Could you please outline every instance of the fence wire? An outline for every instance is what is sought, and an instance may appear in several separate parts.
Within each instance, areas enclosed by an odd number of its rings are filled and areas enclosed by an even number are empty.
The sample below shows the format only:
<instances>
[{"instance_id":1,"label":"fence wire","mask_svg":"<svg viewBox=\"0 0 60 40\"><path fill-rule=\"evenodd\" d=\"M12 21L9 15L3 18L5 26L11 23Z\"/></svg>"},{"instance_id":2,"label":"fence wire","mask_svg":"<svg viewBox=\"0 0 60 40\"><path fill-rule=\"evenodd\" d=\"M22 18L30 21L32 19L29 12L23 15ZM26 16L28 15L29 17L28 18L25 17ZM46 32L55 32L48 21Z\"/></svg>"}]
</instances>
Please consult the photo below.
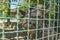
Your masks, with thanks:
<instances>
[{"instance_id":1,"label":"fence wire","mask_svg":"<svg viewBox=\"0 0 60 40\"><path fill-rule=\"evenodd\" d=\"M0 0L0 40L60 40L60 0Z\"/></svg>"}]
</instances>

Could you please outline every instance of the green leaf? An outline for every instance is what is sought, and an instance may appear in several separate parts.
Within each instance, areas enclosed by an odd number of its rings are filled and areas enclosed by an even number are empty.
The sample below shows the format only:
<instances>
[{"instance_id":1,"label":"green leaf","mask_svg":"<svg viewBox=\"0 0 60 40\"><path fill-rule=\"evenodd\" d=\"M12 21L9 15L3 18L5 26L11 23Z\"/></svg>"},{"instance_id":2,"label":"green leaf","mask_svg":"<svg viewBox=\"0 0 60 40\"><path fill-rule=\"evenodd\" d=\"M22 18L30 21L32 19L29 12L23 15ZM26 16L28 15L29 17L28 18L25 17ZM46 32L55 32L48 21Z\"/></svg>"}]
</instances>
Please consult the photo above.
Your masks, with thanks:
<instances>
[{"instance_id":1,"label":"green leaf","mask_svg":"<svg viewBox=\"0 0 60 40\"><path fill-rule=\"evenodd\" d=\"M21 5L19 7L20 10L24 11L28 10L28 7Z\"/></svg>"}]
</instances>

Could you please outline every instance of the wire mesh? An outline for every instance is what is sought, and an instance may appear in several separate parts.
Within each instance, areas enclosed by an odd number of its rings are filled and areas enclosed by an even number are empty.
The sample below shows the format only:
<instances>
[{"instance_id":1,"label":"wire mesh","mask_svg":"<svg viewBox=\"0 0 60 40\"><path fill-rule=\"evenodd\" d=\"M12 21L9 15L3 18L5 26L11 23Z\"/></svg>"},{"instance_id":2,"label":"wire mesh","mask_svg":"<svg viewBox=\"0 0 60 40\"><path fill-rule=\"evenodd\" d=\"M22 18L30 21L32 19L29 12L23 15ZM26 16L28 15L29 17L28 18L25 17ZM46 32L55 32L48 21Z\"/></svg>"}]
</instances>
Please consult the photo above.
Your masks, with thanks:
<instances>
[{"instance_id":1,"label":"wire mesh","mask_svg":"<svg viewBox=\"0 0 60 40\"><path fill-rule=\"evenodd\" d=\"M60 0L0 0L0 40L60 40ZM16 6L11 6L11 5L15 5ZM12 2L14 3L11 3Z\"/></svg>"}]
</instances>

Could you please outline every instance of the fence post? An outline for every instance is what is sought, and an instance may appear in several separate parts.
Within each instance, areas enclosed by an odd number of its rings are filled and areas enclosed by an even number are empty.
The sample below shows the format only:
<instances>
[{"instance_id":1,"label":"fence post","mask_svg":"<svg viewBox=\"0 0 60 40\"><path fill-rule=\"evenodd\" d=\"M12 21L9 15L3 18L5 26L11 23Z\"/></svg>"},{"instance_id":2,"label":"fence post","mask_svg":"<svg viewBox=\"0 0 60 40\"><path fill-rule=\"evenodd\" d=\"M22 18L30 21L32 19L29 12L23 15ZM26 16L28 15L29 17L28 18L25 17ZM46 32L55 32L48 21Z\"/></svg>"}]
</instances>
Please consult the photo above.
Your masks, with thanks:
<instances>
[{"instance_id":1,"label":"fence post","mask_svg":"<svg viewBox=\"0 0 60 40\"><path fill-rule=\"evenodd\" d=\"M9 26L10 22L10 0L8 2L8 16L7 14L8 19L7 20Z\"/></svg>"}]
</instances>

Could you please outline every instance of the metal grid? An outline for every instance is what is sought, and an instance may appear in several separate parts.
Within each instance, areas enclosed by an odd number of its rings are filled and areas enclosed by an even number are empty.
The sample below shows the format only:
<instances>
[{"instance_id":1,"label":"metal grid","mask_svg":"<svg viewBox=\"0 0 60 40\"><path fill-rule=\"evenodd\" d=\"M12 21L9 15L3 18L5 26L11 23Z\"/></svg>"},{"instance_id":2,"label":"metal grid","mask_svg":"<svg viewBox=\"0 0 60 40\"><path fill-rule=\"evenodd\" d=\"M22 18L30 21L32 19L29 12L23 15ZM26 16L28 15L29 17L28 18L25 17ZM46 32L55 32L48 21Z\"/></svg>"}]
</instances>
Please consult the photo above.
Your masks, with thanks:
<instances>
[{"instance_id":1,"label":"metal grid","mask_svg":"<svg viewBox=\"0 0 60 40\"><path fill-rule=\"evenodd\" d=\"M21 6L20 1L23 1L21 0L18 2L18 3L17 7L16 12L13 13L16 13L13 18L12 16L11 18L11 11L9 15L10 17L7 17L5 13L4 14L4 9L5 9L3 6L2 11L2 17L0 17L1 22L0 20L1 27L0 30L1 30L0 33L0 40L59 40L60 36L59 38L60 32L59 28L60 30L60 10L59 12L60 8L60 4L59 0L55 1L57 0L48 0L50 1L46 0L43 0L43 3L39 4L39 2L42 0L34 0L37 2L35 7L31 7L30 4L32 0L28 0L28 1L27 5L23 4L25 7L28 7L27 12L21 11L19 8L20 4ZM6 26L8 22L7 19L10 19L10 23L11 22L8 28L7 26L5 29L5 24ZM48 2L47 6L50 8L46 8L46 2ZM10 4L9 0L8 2L8 6ZM23 17L21 17L22 15L20 14L24 14ZM2 1L4 2L5 0ZM52 14L52 19L51 17ZM42 5L42 9L41 7ZM3 5L4 5L4 4L3 3ZM15 4L14 3L14 5L15 5ZM52 6L53 6L53 7L52 8ZM23 9L23 8L22 7L22 9ZM13 11L14 11L14 10L13 9ZM20 10L20 11L19 12L19 10ZM8 13L9 13L9 12L8 11ZM46 17L46 15L47 15L47 16ZM11 27L11 25L12 25L12 26Z\"/></svg>"}]
</instances>

